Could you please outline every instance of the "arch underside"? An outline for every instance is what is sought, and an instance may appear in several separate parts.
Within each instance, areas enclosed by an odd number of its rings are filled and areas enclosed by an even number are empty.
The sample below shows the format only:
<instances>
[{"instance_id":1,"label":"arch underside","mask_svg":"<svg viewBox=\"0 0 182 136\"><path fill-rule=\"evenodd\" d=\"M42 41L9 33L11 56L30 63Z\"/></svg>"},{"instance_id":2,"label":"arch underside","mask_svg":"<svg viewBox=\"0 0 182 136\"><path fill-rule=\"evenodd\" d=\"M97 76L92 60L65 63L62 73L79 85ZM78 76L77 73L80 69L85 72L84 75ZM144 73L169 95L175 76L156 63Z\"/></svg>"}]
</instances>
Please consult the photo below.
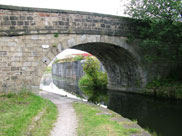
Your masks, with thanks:
<instances>
[{"instance_id":1,"label":"arch underside","mask_svg":"<svg viewBox=\"0 0 182 136\"><path fill-rule=\"evenodd\" d=\"M77 45L72 47L72 48L82 50L90 53L97 57L101 62L104 66L107 72L108 76L109 83L108 84L108 89L116 90L129 91L137 91L137 88L141 88L142 86L142 81L140 73L138 67L139 67L136 60L132 54L130 52L123 48L115 45L104 43L100 43L94 42L96 43L89 43Z\"/></svg>"},{"instance_id":2,"label":"arch underside","mask_svg":"<svg viewBox=\"0 0 182 136\"><path fill-rule=\"evenodd\" d=\"M3 74L1 71L0 75L4 76L0 82L1 90L18 90L23 87L36 89L40 85L40 81L44 73L44 71L49 64L54 58L57 55L65 49L72 48L81 50L89 52L95 56L101 61L105 68L108 74L109 83L108 88L113 90L134 91L138 88L143 87L146 80L146 76L139 64L140 58L136 53L135 46L127 44L125 37L120 37L101 35L87 35L63 34L56 37L53 35L49 34L47 35L30 35L9 37L5 37L1 38L0 44L4 46L1 48L5 51L0 52L2 59L2 63L9 63L5 68L4 64ZM49 45L49 48L42 48L42 45Z\"/></svg>"}]
</instances>

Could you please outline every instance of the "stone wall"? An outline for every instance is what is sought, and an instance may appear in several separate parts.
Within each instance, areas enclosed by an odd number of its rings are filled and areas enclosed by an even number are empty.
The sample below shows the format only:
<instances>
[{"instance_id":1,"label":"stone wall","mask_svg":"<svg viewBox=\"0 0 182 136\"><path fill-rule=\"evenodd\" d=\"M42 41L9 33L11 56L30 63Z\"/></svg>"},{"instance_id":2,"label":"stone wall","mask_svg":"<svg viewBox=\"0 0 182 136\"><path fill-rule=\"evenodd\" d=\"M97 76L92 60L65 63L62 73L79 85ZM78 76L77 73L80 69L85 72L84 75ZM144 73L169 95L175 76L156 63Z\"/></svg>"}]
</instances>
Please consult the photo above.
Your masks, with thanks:
<instances>
[{"instance_id":1,"label":"stone wall","mask_svg":"<svg viewBox=\"0 0 182 136\"><path fill-rule=\"evenodd\" d=\"M83 66L85 61L83 60L81 61L65 62L61 63L57 63L52 65L52 75L62 79L65 79L75 81L79 81L79 80L84 74L83 70ZM104 72L105 70L102 64L100 62L100 71Z\"/></svg>"},{"instance_id":2,"label":"stone wall","mask_svg":"<svg viewBox=\"0 0 182 136\"><path fill-rule=\"evenodd\" d=\"M135 30L136 26L131 19L125 17L121 17L115 16L92 13L72 11L63 10L47 9L32 8L20 7L0 5L0 25L1 27L0 32L0 36L7 36L36 34L51 34L58 33L63 34L67 33L76 34L96 34L105 35L126 36L130 32L134 34L137 31Z\"/></svg>"},{"instance_id":3,"label":"stone wall","mask_svg":"<svg viewBox=\"0 0 182 136\"><path fill-rule=\"evenodd\" d=\"M52 75L62 79L65 79L73 81L77 81L81 78L79 77L82 77L84 73L83 72L83 67L81 61L73 61L75 62L71 62L57 63L52 65Z\"/></svg>"},{"instance_id":4,"label":"stone wall","mask_svg":"<svg viewBox=\"0 0 182 136\"><path fill-rule=\"evenodd\" d=\"M53 64L52 67L52 73L53 83L59 88L64 89L68 91L73 92L81 96L82 95L82 91L80 89L78 83L79 85L79 80L84 74L83 70L84 60L81 61L67 62ZM100 62L100 71L102 71L104 72L105 70L102 64Z\"/></svg>"}]
</instances>

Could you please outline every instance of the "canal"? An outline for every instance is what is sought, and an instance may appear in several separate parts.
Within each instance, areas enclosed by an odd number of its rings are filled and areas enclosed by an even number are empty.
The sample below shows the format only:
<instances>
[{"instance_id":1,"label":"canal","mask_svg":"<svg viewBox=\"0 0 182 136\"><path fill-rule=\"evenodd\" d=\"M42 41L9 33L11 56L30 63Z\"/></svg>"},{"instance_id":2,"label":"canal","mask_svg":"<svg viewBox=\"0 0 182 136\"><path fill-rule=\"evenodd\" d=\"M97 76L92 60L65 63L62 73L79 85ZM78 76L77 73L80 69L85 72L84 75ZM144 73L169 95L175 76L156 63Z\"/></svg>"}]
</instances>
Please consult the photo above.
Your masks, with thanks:
<instances>
[{"instance_id":1,"label":"canal","mask_svg":"<svg viewBox=\"0 0 182 136\"><path fill-rule=\"evenodd\" d=\"M182 101L163 99L149 96L136 94L119 92L111 90L107 90L105 94L101 94L97 93L97 95L99 98L94 100L107 104L107 107L112 110L131 120L136 120L141 127L146 129L150 131L150 132L157 133L158 136L182 136L182 131L180 130L182 127ZM53 78L54 85L55 84L60 88L76 93L77 95L81 95L84 96L84 94L78 86L78 84L74 82L68 81L63 79ZM104 98L105 102L102 102L103 99L99 99ZM106 97L107 95L107 99L105 99Z\"/></svg>"},{"instance_id":2,"label":"canal","mask_svg":"<svg viewBox=\"0 0 182 136\"><path fill-rule=\"evenodd\" d=\"M150 130L151 132L155 132L160 136L182 136L182 130L181 132L182 126L182 101L171 100L163 99L142 95L127 93L117 92L109 90L108 93L109 99L108 104L108 108L120 114L124 117L128 118L132 120L137 120L138 124L143 128Z\"/></svg>"}]
</instances>

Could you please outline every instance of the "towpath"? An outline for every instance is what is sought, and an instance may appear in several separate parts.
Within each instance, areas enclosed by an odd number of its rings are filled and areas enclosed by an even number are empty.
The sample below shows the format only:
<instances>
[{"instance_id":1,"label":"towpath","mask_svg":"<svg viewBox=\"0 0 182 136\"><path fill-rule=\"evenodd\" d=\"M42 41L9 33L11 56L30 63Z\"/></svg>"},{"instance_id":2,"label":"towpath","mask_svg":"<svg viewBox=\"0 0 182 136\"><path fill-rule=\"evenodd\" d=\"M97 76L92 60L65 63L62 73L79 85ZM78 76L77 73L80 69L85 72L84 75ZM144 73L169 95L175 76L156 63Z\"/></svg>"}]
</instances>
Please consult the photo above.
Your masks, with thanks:
<instances>
[{"instance_id":1,"label":"towpath","mask_svg":"<svg viewBox=\"0 0 182 136\"><path fill-rule=\"evenodd\" d=\"M77 136L76 132L77 124L76 115L72 106L72 102L77 101L75 100L70 98L64 97L63 96L51 93L45 91L41 91L39 94L43 97L48 99L52 101L58 108L58 117L57 121L54 125L54 127L52 131L51 132L50 136Z\"/></svg>"}]
</instances>

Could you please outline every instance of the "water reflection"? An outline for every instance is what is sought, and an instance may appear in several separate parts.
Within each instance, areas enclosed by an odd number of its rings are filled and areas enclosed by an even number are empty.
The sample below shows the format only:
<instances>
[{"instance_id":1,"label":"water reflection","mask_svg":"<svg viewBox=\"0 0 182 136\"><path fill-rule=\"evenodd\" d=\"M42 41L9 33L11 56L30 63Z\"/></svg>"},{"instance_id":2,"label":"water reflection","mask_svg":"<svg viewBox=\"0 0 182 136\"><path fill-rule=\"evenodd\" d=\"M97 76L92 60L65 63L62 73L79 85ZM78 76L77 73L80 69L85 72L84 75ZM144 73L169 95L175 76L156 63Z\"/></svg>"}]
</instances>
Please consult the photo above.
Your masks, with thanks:
<instances>
[{"instance_id":1,"label":"water reflection","mask_svg":"<svg viewBox=\"0 0 182 136\"><path fill-rule=\"evenodd\" d=\"M156 98L143 95L134 94L118 92L111 90L106 91L105 89L104 91L98 90L91 90L87 88L82 88L82 90L78 87L78 82L73 82L61 79L53 79L54 84L55 84L60 88L62 88L68 91L76 93L78 95L85 97L90 101L97 103L107 104L108 108L120 114L124 117L128 118L132 120L137 120L138 123L141 127L146 128L154 132L155 132L161 136L182 136L182 131L180 130L182 127L182 101L178 101L163 99ZM45 81L49 83L49 80Z\"/></svg>"},{"instance_id":2,"label":"water reflection","mask_svg":"<svg viewBox=\"0 0 182 136\"><path fill-rule=\"evenodd\" d=\"M81 89L84 95L87 97L88 101L93 103L98 104L98 103L103 105L107 105L108 98L107 91L108 90L94 90L90 88L86 87L82 87Z\"/></svg>"},{"instance_id":3,"label":"water reflection","mask_svg":"<svg viewBox=\"0 0 182 136\"><path fill-rule=\"evenodd\" d=\"M139 122L137 123L144 128L148 128L152 131L158 132L156 133L161 135L159 136L180 136L182 135L182 131L180 130L182 127L182 101L174 101L163 99L159 99L152 97L141 95L134 94L109 91L108 96L109 94L108 108L116 112L121 114L123 116L132 120L135 119Z\"/></svg>"}]
</instances>

